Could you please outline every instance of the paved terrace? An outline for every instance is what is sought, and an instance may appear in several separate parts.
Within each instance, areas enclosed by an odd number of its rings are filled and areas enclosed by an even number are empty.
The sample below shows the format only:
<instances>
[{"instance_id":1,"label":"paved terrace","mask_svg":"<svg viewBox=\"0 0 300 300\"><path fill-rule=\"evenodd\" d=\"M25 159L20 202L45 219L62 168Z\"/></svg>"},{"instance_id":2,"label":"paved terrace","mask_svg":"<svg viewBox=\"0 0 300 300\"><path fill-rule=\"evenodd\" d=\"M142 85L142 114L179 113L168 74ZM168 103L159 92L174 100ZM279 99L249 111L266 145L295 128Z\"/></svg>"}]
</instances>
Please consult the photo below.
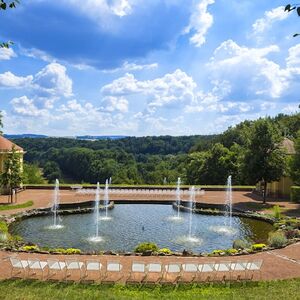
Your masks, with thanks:
<instances>
[{"instance_id":1,"label":"paved terrace","mask_svg":"<svg viewBox=\"0 0 300 300\"><path fill-rule=\"evenodd\" d=\"M263 259L263 263L261 275L263 280L286 279L300 277L300 242L281 249L244 256L220 257L189 257L157 256L144 257L136 256L109 256L105 255L101 256L73 255L75 256L57 255L39 254L21 253L19 254L22 259L29 259L38 258L41 260L46 260L50 257L64 261L69 258L76 258L81 261L89 259L96 259L100 261L104 264L108 261L119 261L123 266L121 280L119 277L111 278L113 281L118 280L121 282L125 282L129 275L132 260L136 262L140 261L145 263L150 262L160 262L164 264L172 262L182 263L189 262L201 263L205 262L236 261L252 261L258 259ZM51 201L53 192L50 190L27 190L18 194L18 203L23 203L29 200L34 201L34 206L26 209L47 207L51 207ZM257 208L262 211L268 208L269 206L261 208L259 199L254 195L248 192L233 192L233 199L234 206L240 209L250 209L257 210ZM135 201L142 200L148 201L155 200L167 201L175 200L175 195L173 199L167 199L165 195L144 195L143 197L132 194L111 195L111 200L131 200ZM79 195L73 191L63 190L60 194L62 203L67 203L89 201L93 199L93 196ZM216 192L211 191L197 198L198 202L214 204L223 204L225 193L220 191ZM12 253L0 251L0 279L10 278L10 270L9 263L3 259ZM300 215L300 205L287 202L277 201L273 201L268 204L278 204L287 212L294 215ZM2 214L12 214L25 209L19 209L17 210L3 211ZM75 272L69 279L74 280L79 280L79 274ZM7 197L0 195L0 203L7 203ZM167 280L172 280L175 278L167 278ZM260 279L257 275L254 279ZM36 277L40 278L39 273Z\"/></svg>"}]
</instances>

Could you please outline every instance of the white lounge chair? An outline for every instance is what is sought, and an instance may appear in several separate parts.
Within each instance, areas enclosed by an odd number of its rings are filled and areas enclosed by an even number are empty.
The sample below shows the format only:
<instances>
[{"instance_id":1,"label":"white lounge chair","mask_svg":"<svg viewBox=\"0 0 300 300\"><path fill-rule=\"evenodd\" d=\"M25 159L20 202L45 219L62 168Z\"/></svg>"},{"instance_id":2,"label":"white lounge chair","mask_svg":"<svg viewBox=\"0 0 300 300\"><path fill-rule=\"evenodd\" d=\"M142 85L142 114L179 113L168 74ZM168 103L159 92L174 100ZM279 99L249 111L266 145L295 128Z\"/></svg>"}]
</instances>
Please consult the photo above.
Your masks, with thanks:
<instances>
[{"instance_id":1,"label":"white lounge chair","mask_svg":"<svg viewBox=\"0 0 300 300\"><path fill-rule=\"evenodd\" d=\"M198 270L200 274L206 276L205 280L204 281L208 280L209 281L210 279L215 277L215 262L210 262L212 263L203 263L198 265ZM202 280L202 276L198 278L201 280Z\"/></svg>"},{"instance_id":2,"label":"white lounge chair","mask_svg":"<svg viewBox=\"0 0 300 300\"><path fill-rule=\"evenodd\" d=\"M147 274L147 268L145 263L143 262L132 262L130 274L127 280L125 281L129 283L132 282L142 283L145 278L146 278Z\"/></svg>"},{"instance_id":3,"label":"white lounge chair","mask_svg":"<svg viewBox=\"0 0 300 300\"><path fill-rule=\"evenodd\" d=\"M230 274L231 276L231 262L226 261L222 261L224 262L215 263L214 268L216 272L216 277L214 278L218 279L218 274L222 274L222 280L226 281L226 276L229 275L229 279L231 279Z\"/></svg>"},{"instance_id":4,"label":"white lounge chair","mask_svg":"<svg viewBox=\"0 0 300 300\"><path fill-rule=\"evenodd\" d=\"M72 275L72 271L74 271L78 270L80 273L80 281L82 278L82 270L84 266L84 263L79 261L75 259L66 259L65 261L66 265L65 280L70 276Z\"/></svg>"},{"instance_id":5,"label":"white lounge chair","mask_svg":"<svg viewBox=\"0 0 300 300\"><path fill-rule=\"evenodd\" d=\"M121 273L121 271L123 267L121 263L117 261L108 261L106 265L106 268L104 276L102 281L105 282L115 282L120 280L123 276Z\"/></svg>"},{"instance_id":6,"label":"white lounge chair","mask_svg":"<svg viewBox=\"0 0 300 300\"><path fill-rule=\"evenodd\" d=\"M62 276L62 278L64 277L63 275L66 268L66 263L55 259L47 259L48 269L47 279L48 279L56 274L58 273L56 272L60 272Z\"/></svg>"},{"instance_id":7,"label":"white lounge chair","mask_svg":"<svg viewBox=\"0 0 300 300\"><path fill-rule=\"evenodd\" d=\"M194 281L197 277L199 271L198 268L198 264L196 263L185 263L183 264L182 265L182 277L183 279L185 275L191 275L192 277L191 279L189 278L188 282L190 282Z\"/></svg>"},{"instance_id":8,"label":"white lounge chair","mask_svg":"<svg viewBox=\"0 0 300 300\"><path fill-rule=\"evenodd\" d=\"M257 261L248 262L246 269L247 272L251 274L251 278L248 279L253 279L255 273L259 273L260 280L262 278L261 269L263 262L263 260L255 260Z\"/></svg>"},{"instance_id":9,"label":"white lounge chair","mask_svg":"<svg viewBox=\"0 0 300 300\"><path fill-rule=\"evenodd\" d=\"M164 280L165 278L166 282L170 282L169 278L171 277L173 280L170 281L173 283L174 283L178 281L180 279L181 275L182 267L181 269L181 264L177 263L169 263L165 265L164 264L164 269L163 278ZM176 277L173 279L174 275Z\"/></svg>"},{"instance_id":10,"label":"white lounge chair","mask_svg":"<svg viewBox=\"0 0 300 300\"><path fill-rule=\"evenodd\" d=\"M163 273L162 264L159 262L155 262L151 263L148 263L147 266L147 275L144 280L144 282L149 283L158 283L162 279Z\"/></svg>"},{"instance_id":11,"label":"white lounge chair","mask_svg":"<svg viewBox=\"0 0 300 300\"><path fill-rule=\"evenodd\" d=\"M46 261L41 261L38 259L35 258L28 260L28 276L35 275L37 275L37 271L40 271L42 275L42 281L44 278L44 270L47 266L48 265ZM31 272L32 270L32 274Z\"/></svg>"},{"instance_id":12,"label":"white lounge chair","mask_svg":"<svg viewBox=\"0 0 300 300\"><path fill-rule=\"evenodd\" d=\"M244 275L244 279L246 279L246 270L248 263L247 261L235 261L237 262L232 262L230 268L231 268L231 272L232 276L236 276L236 280L238 280L242 279L242 274Z\"/></svg>"},{"instance_id":13,"label":"white lounge chair","mask_svg":"<svg viewBox=\"0 0 300 300\"><path fill-rule=\"evenodd\" d=\"M22 271L25 278L26 276L26 272L28 268L28 261L26 260L22 260L17 257L13 256L12 256L8 258L10 262L11 270L11 277L18 274L22 274ZM14 271L17 270L18 272L14 274Z\"/></svg>"},{"instance_id":14,"label":"white lounge chair","mask_svg":"<svg viewBox=\"0 0 300 300\"><path fill-rule=\"evenodd\" d=\"M87 260L85 264L85 273L84 277L87 278L88 278L88 274L94 273L98 273L98 276L95 278L98 280L100 280L102 276L103 267L102 263L96 260Z\"/></svg>"}]
</instances>

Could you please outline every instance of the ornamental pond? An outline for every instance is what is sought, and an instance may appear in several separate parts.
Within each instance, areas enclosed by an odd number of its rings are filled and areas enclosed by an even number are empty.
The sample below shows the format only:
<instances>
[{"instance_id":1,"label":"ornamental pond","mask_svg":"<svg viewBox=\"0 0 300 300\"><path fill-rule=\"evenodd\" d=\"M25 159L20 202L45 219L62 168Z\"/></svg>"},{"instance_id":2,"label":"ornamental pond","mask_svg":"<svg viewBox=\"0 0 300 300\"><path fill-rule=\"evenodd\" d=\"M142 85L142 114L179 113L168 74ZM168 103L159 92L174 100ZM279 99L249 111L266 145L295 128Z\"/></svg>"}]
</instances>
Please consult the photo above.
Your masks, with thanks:
<instances>
[{"instance_id":1,"label":"ornamental pond","mask_svg":"<svg viewBox=\"0 0 300 300\"><path fill-rule=\"evenodd\" d=\"M178 212L171 204L115 204L114 208L109 211L109 219L106 211L98 211L97 215L98 221L95 220L95 213L77 214L57 216L61 225L58 229L52 230L53 216L41 216L27 219L14 223L11 229L14 234L22 236L26 242L31 242L40 246L52 248L78 248L84 251L104 251L108 250L129 252L133 250L141 242L154 242L161 248L168 248L174 251L190 250L195 253L210 252L216 249L230 249L234 240L238 239L249 240L257 242L266 242L268 234L273 228L271 224L262 221L241 217L232 216L231 225L234 230L228 231L222 230L227 221L227 217L222 215L218 216L214 215L192 214L192 223L190 212L181 211L179 219L175 221ZM98 231L97 241L93 241L96 226Z\"/></svg>"}]
</instances>

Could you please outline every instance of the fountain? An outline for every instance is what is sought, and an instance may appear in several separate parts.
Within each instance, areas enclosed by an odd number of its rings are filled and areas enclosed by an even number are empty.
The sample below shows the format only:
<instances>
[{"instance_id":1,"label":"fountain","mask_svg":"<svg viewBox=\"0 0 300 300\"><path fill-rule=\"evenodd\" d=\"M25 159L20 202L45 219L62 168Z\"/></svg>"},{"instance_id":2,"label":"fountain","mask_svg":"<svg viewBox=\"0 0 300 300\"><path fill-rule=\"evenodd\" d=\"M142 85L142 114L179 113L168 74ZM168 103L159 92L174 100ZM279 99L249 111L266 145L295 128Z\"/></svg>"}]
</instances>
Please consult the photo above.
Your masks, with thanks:
<instances>
[{"instance_id":1,"label":"fountain","mask_svg":"<svg viewBox=\"0 0 300 300\"><path fill-rule=\"evenodd\" d=\"M193 211L195 207L195 189L193 185L190 190L190 199L189 206L190 204L189 221L189 228L188 239L191 240L193 239L192 234L192 223L193 215Z\"/></svg>"},{"instance_id":2,"label":"fountain","mask_svg":"<svg viewBox=\"0 0 300 300\"><path fill-rule=\"evenodd\" d=\"M90 241L95 242L99 242L103 241L102 237L99 236L99 211L100 193L100 187L99 182L97 182L97 186L95 196L95 206L94 211L95 219L96 229L96 233L94 237L89 238Z\"/></svg>"},{"instance_id":3,"label":"fountain","mask_svg":"<svg viewBox=\"0 0 300 300\"><path fill-rule=\"evenodd\" d=\"M177 218L180 219L180 208L181 200L180 195L181 197L180 193L181 195L180 189L181 179L179 176L177 181L176 196L176 201L178 208L177 214Z\"/></svg>"},{"instance_id":4,"label":"fountain","mask_svg":"<svg viewBox=\"0 0 300 300\"><path fill-rule=\"evenodd\" d=\"M110 219L112 218L108 216L109 199L109 183L108 179L106 179L104 193L104 197L103 201L105 209L105 216L100 218L101 220L106 221L112 220Z\"/></svg>"},{"instance_id":5,"label":"fountain","mask_svg":"<svg viewBox=\"0 0 300 300\"><path fill-rule=\"evenodd\" d=\"M225 212L224 214L225 218L224 225L222 226L214 226L210 228L212 231L228 235L233 235L236 233L236 229L232 227L232 178L230 174L227 179L226 189L225 204Z\"/></svg>"},{"instance_id":6,"label":"fountain","mask_svg":"<svg viewBox=\"0 0 300 300\"><path fill-rule=\"evenodd\" d=\"M57 211L59 207L59 181L57 178L55 181L55 185L53 197L53 202L51 210L53 213L53 225L52 225L47 228L52 229L59 229L63 227L63 226L59 224L58 225L57 218L58 220Z\"/></svg>"},{"instance_id":7,"label":"fountain","mask_svg":"<svg viewBox=\"0 0 300 300\"><path fill-rule=\"evenodd\" d=\"M225 214L226 218L225 225L230 227L231 229L232 227L232 183L231 176L232 175L228 176L227 181L226 196L225 203L226 209ZM229 222L229 226L228 224Z\"/></svg>"},{"instance_id":8,"label":"fountain","mask_svg":"<svg viewBox=\"0 0 300 300\"><path fill-rule=\"evenodd\" d=\"M112 177L110 177L109 180L109 185L113 184L112 183Z\"/></svg>"},{"instance_id":9,"label":"fountain","mask_svg":"<svg viewBox=\"0 0 300 300\"><path fill-rule=\"evenodd\" d=\"M181 179L179 176L177 181L176 196L176 200L177 210L177 214L172 216L168 217L169 220L176 222L182 221L183 219L180 215L181 196L180 183L181 185Z\"/></svg>"}]
</instances>

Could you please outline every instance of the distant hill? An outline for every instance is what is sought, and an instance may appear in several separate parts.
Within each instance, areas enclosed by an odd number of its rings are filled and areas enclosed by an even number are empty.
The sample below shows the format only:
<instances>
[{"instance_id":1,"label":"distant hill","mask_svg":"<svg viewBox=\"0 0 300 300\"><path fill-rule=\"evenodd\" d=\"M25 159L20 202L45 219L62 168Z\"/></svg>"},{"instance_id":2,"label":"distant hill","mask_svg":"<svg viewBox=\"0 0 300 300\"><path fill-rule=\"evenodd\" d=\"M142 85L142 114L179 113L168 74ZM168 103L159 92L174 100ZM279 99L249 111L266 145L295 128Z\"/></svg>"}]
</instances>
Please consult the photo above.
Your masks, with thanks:
<instances>
[{"instance_id":1,"label":"distant hill","mask_svg":"<svg viewBox=\"0 0 300 300\"><path fill-rule=\"evenodd\" d=\"M126 138L129 136L115 135L109 136L111 135L103 136L97 136L85 135L83 136L76 136L64 137L62 138L67 138L81 140L87 140L91 141L100 140L116 140ZM32 134L4 134L5 137L9 139L19 139L26 138L37 139L43 138L47 138L51 137L46 135Z\"/></svg>"},{"instance_id":2,"label":"distant hill","mask_svg":"<svg viewBox=\"0 0 300 300\"><path fill-rule=\"evenodd\" d=\"M47 136L46 135L30 134L4 134L4 138L5 137L9 139L13 139L26 138L47 138Z\"/></svg>"},{"instance_id":3,"label":"distant hill","mask_svg":"<svg viewBox=\"0 0 300 300\"><path fill-rule=\"evenodd\" d=\"M111 136L95 136L85 135L83 136L76 136L76 139L81 140L93 140L91 141L96 140L115 140L127 138L128 136L117 135Z\"/></svg>"}]
</instances>

